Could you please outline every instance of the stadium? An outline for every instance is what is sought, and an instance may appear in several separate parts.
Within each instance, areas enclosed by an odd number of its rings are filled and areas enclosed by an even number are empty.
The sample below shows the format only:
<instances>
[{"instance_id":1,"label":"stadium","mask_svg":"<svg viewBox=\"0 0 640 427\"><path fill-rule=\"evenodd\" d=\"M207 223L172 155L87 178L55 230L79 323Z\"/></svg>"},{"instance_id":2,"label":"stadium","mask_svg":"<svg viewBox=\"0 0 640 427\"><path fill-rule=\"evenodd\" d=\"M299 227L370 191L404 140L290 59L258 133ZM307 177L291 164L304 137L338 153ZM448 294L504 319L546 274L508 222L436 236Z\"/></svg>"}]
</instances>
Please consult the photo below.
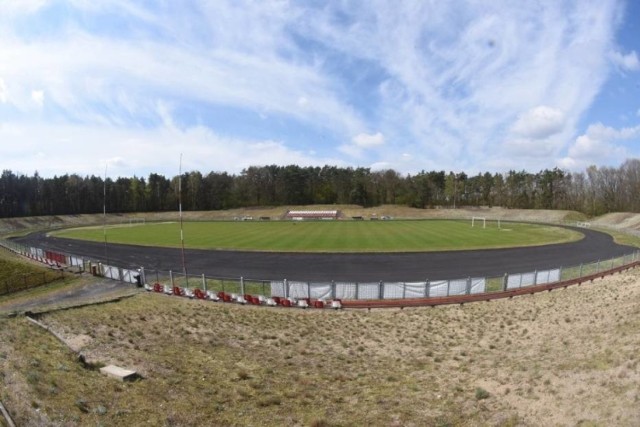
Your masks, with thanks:
<instances>
[{"instance_id":1,"label":"stadium","mask_svg":"<svg viewBox=\"0 0 640 427\"><path fill-rule=\"evenodd\" d=\"M259 306L272 297L290 300L290 306L326 306L335 300L349 307L433 305L500 298L563 287L634 266L638 260L637 250L631 246L619 245L606 233L590 229L585 222L551 224L513 221L508 218L519 213L494 211L495 219L484 216L476 210L456 212L458 220L417 219L377 222L377 213L346 216L338 210L296 209L269 215L260 215L261 220L208 221L188 222L184 225L168 221L129 220L122 223L31 234L13 241L30 248L20 250L34 256L68 264L112 279L133 281L136 275L149 290L156 284L162 285L162 291L183 295L230 295L231 300L245 302L258 298ZM180 250L176 236L186 234L187 248Z\"/></svg>"},{"instance_id":2,"label":"stadium","mask_svg":"<svg viewBox=\"0 0 640 427\"><path fill-rule=\"evenodd\" d=\"M20 369L28 368L33 406L44 407L54 420L73 418L85 422L126 419L128 424L167 423L191 425L240 423L322 425L420 420L429 424L466 425L520 420L533 401L543 405L532 416L546 419L549 409L565 419L574 419L564 405L549 396L576 393L572 380L586 374L595 381L610 381L612 387L627 387L636 378L628 364L631 349L620 338L633 324L633 302L640 294L636 271L637 253L616 230L628 217L609 216L580 224L565 212L479 210L386 212L377 207L376 215L394 217L388 224L402 228L405 216L411 225L436 229L436 221L451 221L466 233L498 232L498 217L503 234L511 234L518 224L551 231L533 246L490 248L494 238L486 239L484 248L410 252L400 246L396 252L314 252L184 249L189 281L182 271L180 248L133 245L113 242L96 241L62 238L65 232L103 232L100 215L0 221L0 229L20 235L4 241L5 247L22 248L28 258L55 271L63 265L97 275L90 281L69 279L0 300L0 312L23 312L44 331L17 318L5 320L1 341L17 343L4 357ZM185 223L256 226L266 216L272 224L279 214L270 210L261 212L187 213ZM106 215L107 238L116 239L118 228L135 239L152 224L175 223L175 215L145 214L144 219L119 215ZM370 219L374 211L350 206L344 221L358 227L387 225ZM612 406L614 390L611 398L601 403L601 393L580 392L596 412ZM486 272L485 292L473 293L475 281L468 288L469 271ZM9 397L6 401L19 421L32 412L23 402ZM138 378L120 384L97 372L108 368ZM439 403L427 412L415 406L416 395ZM139 266L146 274L147 292L135 284ZM522 362L542 348L544 356L537 366ZM576 372L563 381L554 376L570 364ZM326 299L307 300L303 292L329 292ZM446 278L447 297L419 294L426 291L440 293L445 289L439 279ZM471 224L473 216L486 216L486 229ZM352 292L339 306L331 292ZM309 226L339 225L339 221L314 220ZM281 223L296 231L306 224L296 221ZM526 228L518 240L525 244L533 229ZM432 312L422 306L448 304ZM365 312L351 309L377 306L382 308ZM235 216L258 219L235 222ZM617 351L602 353L601 344ZM176 228L170 229L171 240L176 240ZM221 271L237 277L220 278ZM407 281L433 273L421 281ZM404 310L386 309L389 303ZM327 302L318 310L317 301Z\"/></svg>"}]
</instances>

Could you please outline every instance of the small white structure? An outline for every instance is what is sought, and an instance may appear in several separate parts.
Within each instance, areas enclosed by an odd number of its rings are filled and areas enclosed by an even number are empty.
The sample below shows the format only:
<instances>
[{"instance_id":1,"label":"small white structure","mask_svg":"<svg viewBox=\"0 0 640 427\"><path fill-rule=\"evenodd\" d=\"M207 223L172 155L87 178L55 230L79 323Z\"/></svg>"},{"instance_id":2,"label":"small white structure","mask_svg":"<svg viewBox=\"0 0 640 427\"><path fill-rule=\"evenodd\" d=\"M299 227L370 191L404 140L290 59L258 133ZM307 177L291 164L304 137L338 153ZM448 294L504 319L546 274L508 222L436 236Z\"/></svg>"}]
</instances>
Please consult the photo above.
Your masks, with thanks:
<instances>
[{"instance_id":1,"label":"small white structure","mask_svg":"<svg viewBox=\"0 0 640 427\"><path fill-rule=\"evenodd\" d=\"M338 218L338 210L311 210L307 211L295 210L291 210L286 213L286 218L299 221L309 219L333 220Z\"/></svg>"},{"instance_id":2,"label":"small white structure","mask_svg":"<svg viewBox=\"0 0 640 427\"><path fill-rule=\"evenodd\" d=\"M100 368L101 373L110 377L118 379L122 381L133 380L137 377L136 371L126 369L113 365L109 365L104 367Z\"/></svg>"}]
</instances>

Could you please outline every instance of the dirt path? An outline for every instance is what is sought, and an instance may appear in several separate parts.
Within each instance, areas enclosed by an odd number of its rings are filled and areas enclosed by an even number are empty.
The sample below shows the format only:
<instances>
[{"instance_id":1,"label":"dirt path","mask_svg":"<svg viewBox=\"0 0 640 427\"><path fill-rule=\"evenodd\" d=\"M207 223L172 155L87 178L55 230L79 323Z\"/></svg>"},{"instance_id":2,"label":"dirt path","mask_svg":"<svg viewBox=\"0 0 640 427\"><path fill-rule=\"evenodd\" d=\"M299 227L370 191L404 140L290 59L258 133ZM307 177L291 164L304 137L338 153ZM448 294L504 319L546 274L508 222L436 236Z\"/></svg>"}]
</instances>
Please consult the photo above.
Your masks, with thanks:
<instances>
[{"instance_id":1,"label":"dirt path","mask_svg":"<svg viewBox=\"0 0 640 427\"><path fill-rule=\"evenodd\" d=\"M43 292L38 288L16 294L5 298L0 304L0 314L32 312L41 312L61 308L68 308L98 302L110 301L129 296L140 292L140 288L135 287L134 285L112 280L102 279L97 279L87 276L62 286L54 285L57 289L47 292Z\"/></svg>"}]
</instances>

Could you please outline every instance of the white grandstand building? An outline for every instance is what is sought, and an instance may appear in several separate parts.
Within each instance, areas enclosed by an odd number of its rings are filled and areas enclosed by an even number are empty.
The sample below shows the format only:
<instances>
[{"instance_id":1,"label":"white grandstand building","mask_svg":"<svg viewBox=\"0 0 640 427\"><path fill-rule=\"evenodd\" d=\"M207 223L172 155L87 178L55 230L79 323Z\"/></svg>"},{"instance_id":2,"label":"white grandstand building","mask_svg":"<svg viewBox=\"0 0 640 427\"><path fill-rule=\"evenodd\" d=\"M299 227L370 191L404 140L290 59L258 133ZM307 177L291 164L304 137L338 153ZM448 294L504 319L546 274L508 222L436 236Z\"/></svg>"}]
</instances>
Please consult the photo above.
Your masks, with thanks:
<instances>
[{"instance_id":1,"label":"white grandstand building","mask_svg":"<svg viewBox=\"0 0 640 427\"><path fill-rule=\"evenodd\" d=\"M287 219L296 220L300 221L313 219L318 220L333 220L338 218L338 210L289 210L285 216Z\"/></svg>"}]
</instances>

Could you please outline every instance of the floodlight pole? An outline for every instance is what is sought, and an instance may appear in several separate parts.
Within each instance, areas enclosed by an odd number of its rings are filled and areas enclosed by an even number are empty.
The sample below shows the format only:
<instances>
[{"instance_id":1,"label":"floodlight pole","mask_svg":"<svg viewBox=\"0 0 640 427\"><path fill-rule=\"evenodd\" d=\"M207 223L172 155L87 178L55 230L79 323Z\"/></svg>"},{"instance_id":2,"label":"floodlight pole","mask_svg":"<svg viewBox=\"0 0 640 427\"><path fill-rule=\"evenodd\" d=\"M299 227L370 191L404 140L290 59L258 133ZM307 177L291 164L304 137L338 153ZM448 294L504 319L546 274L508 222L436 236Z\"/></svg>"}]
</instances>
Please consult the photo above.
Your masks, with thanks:
<instances>
[{"instance_id":1,"label":"floodlight pole","mask_svg":"<svg viewBox=\"0 0 640 427\"><path fill-rule=\"evenodd\" d=\"M188 288L188 279L185 258L184 238L183 227L182 207L181 190L181 182L182 160L182 152L180 155L179 178L179 218L180 228L181 248L182 262L183 272L185 277L185 281Z\"/></svg>"},{"instance_id":2,"label":"floodlight pole","mask_svg":"<svg viewBox=\"0 0 640 427\"><path fill-rule=\"evenodd\" d=\"M109 262L108 259L107 241L106 224L106 186L107 174L108 162L106 162L105 167L105 172L103 186L103 227L104 249L104 253L107 266Z\"/></svg>"}]
</instances>

